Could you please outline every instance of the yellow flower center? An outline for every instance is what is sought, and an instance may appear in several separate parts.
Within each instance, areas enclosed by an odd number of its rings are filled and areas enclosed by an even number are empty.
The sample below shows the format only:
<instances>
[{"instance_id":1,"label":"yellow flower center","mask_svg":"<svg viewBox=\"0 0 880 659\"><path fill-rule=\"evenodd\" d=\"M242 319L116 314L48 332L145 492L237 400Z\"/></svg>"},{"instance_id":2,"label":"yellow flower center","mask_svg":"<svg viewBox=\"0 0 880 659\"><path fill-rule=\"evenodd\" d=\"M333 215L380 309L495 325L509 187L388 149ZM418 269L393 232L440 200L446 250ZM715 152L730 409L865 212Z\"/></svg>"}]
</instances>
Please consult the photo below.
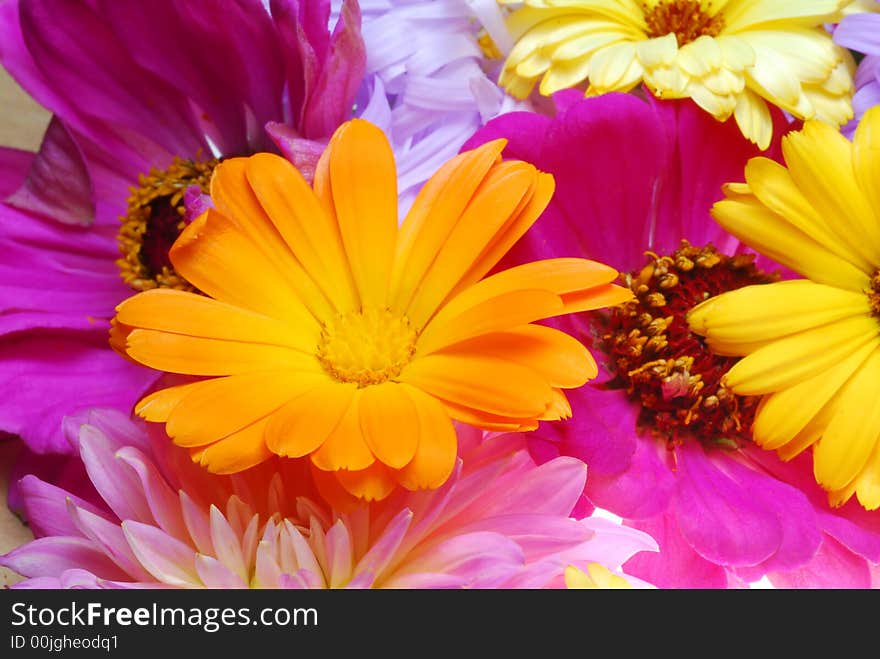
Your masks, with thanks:
<instances>
[{"instance_id":1,"label":"yellow flower center","mask_svg":"<svg viewBox=\"0 0 880 659\"><path fill-rule=\"evenodd\" d=\"M652 38L661 37L671 33L675 34L680 47L704 35L713 37L718 35L724 27L724 19L720 13L712 16L705 12L699 0L669 0L662 1L650 9L647 4L643 5L648 36Z\"/></svg>"},{"instance_id":2,"label":"yellow flower center","mask_svg":"<svg viewBox=\"0 0 880 659\"><path fill-rule=\"evenodd\" d=\"M175 272L168 256L168 252L185 225L184 193L191 185L197 185L207 194L211 176L219 160L197 161L176 158L165 171L154 168L139 177L139 186L131 189L127 212L121 219L122 225L117 237L122 258L117 261L122 279L137 292L158 288L170 288L193 291L193 287Z\"/></svg>"},{"instance_id":3,"label":"yellow flower center","mask_svg":"<svg viewBox=\"0 0 880 659\"><path fill-rule=\"evenodd\" d=\"M387 309L369 308L363 310L339 315L324 324L318 348L318 358L327 372L341 382L355 382L361 387L384 382L396 377L411 360L415 352L417 332L412 328L408 317L396 315Z\"/></svg>"},{"instance_id":4,"label":"yellow flower center","mask_svg":"<svg viewBox=\"0 0 880 659\"><path fill-rule=\"evenodd\" d=\"M880 269L873 276L871 282L871 287L868 292L868 297L873 313L880 318Z\"/></svg>"}]
</instances>

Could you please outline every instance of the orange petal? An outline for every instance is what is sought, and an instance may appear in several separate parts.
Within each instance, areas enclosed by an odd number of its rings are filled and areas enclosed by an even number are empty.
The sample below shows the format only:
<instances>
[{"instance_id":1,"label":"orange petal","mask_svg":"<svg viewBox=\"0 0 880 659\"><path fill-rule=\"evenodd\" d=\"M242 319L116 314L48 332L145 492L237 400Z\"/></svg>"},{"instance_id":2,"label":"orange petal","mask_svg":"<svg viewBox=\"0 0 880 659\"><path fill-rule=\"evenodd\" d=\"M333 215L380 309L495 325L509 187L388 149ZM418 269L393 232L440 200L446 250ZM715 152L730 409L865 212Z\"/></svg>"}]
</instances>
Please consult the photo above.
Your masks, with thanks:
<instances>
[{"instance_id":1,"label":"orange petal","mask_svg":"<svg viewBox=\"0 0 880 659\"><path fill-rule=\"evenodd\" d=\"M209 209L185 228L169 251L169 256L177 272L198 288L215 299L296 324L318 325L316 321L285 278L264 256L233 221Z\"/></svg>"},{"instance_id":2,"label":"orange petal","mask_svg":"<svg viewBox=\"0 0 880 659\"><path fill-rule=\"evenodd\" d=\"M352 383L327 382L314 388L289 402L274 414L266 430L266 439L270 450L279 455L290 457L301 457L307 455L320 447L340 423L352 403L357 387Z\"/></svg>"},{"instance_id":3,"label":"orange petal","mask_svg":"<svg viewBox=\"0 0 880 659\"><path fill-rule=\"evenodd\" d=\"M614 284L608 284L592 288L568 293L561 295L564 305L564 313L574 313L619 305L635 298L631 290Z\"/></svg>"},{"instance_id":4,"label":"orange petal","mask_svg":"<svg viewBox=\"0 0 880 659\"><path fill-rule=\"evenodd\" d=\"M562 309L562 302L557 294L544 290L515 290L502 293L463 310L458 315L446 314L439 316L427 326L419 337L417 343L417 354L422 355L430 353L467 339L492 332L506 330L555 315Z\"/></svg>"},{"instance_id":5,"label":"orange petal","mask_svg":"<svg viewBox=\"0 0 880 659\"><path fill-rule=\"evenodd\" d=\"M529 419L506 417L492 414L437 398L451 418L482 430L504 432L523 432L535 430L539 424L537 419Z\"/></svg>"},{"instance_id":6,"label":"orange petal","mask_svg":"<svg viewBox=\"0 0 880 659\"><path fill-rule=\"evenodd\" d=\"M247 174L248 180L261 205L291 251L337 310L343 313L357 308L358 300L338 226L327 214L311 188L292 164L279 156L268 153L258 153L247 159Z\"/></svg>"},{"instance_id":7,"label":"orange petal","mask_svg":"<svg viewBox=\"0 0 880 659\"><path fill-rule=\"evenodd\" d=\"M315 356L287 347L195 337L152 330L138 329L129 334L126 350L128 355L142 364L164 371L190 375L213 376L229 375L249 372L287 369L308 372L324 372Z\"/></svg>"},{"instance_id":8,"label":"orange petal","mask_svg":"<svg viewBox=\"0 0 880 659\"><path fill-rule=\"evenodd\" d=\"M201 337L277 345L312 351L320 336L319 329L315 324L287 324L273 318L236 306L217 301L202 295L170 289L155 289L138 294L122 302L116 307L118 321L130 326Z\"/></svg>"},{"instance_id":9,"label":"orange petal","mask_svg":"<svg viewBox=\"0 0 880 659\"><path fill-rule=\"evenodd\" d=\"M173 409L182 399L198 385L203 383L199 381L174 386L159 390L145 397L138 402L135 408L135 413L146 420L153 422L165 422Z\"/></svg>"},{"instance_id":10,"label":"orange petal","mask_svg":"<svg viewBox=\"0 0 880 659\"><path fill-rule=\"evenodd\" d=\"M267 419L263 419L206 447L201 447L193 453L193 457L211 473L220 474L229 474L243 471L260 463L270 458L272 454L268 449L263 438L263 433Z\"/></svg>"},{"instance_id":11,"label":"orange petal","mask_svg":"<svg viewBox=\"0 0 880 659\"><path fill-rule=\"evenodd\" d=\"M540 172L537 176L536 183L527 201L507 224L496 234L450 294L450 298L482 278L494 267L535 222L548 205L555 191L555 182L552 175Z\"/></svg>"},{"instance_id":12,"label":"orange petal","mask_svg":"<svg viewBox=\"0 0 880 659\"><path fill-rule=\"evenodd\" d=\"M336 477L337 472L330 472L321 470L310 463L311 476L317 490L321 497L330 504L334 511L344 514L353 512L364 505L363 501L349 493L342 485Z\"/></svg>"},{"instance_id":13,"label":"orange petal","mask_svg":"<svg viewBox=\"0 0 880 659\"><path fill-rule=\"evenodd\" d=\"M167 419L166 432L179 446L197 446L207 444L241 429L270 414L290 400L313 388L317 383L330 381L327 375L272 371L263 373L251 373L207 380L191 387L174 408Z\"/></svg>"},{"instance_id":14,"label":"orange petal","mask_svg":"<svg viewBox=\"0 0 880 659\"><path fill-rule=\"evenodd\" d=\"M555 329L539 325L526 325L514 329L486 334L465 341L445 350L461 354L483 355L512 361L532 369L541 375L552 387L567 388L579 387L597 376L598 370L595 360L584 345L565 333Z\"/></svg>"},{"instance_id":15,"label":"orange petal","mask_svg":"<svg viewBox=\"0 0 880 659\"><path fill-rule=\"evenodd\" d=\"M392 382L363 387L360 398L360 425L367 445L378 460L389 467L396 469L402 468L412 460L419 442L420 427L418 414L414 404L402 385Z\"/></svg>"},{"instance_id":16,"label":"orange petal","mask_svg":"<svg viewBox=\"0 0 880 659\"><path fill-rule=\"evenodd\" d=\"M500 162L500 154L507 143L507 139L498 139L487 143L477 148L460 154L448 161L424 184L400 228L391 280L391 306L402 311L408 306L418 286L493 164Z\"/></svg>"},{"instance_id":17,"label":"orange petal","mask_svg":"<svg viewBox=\"0 0 880 659\"><path fill-rule=\"evenodd\" d=\"M379 501L387 497L395 488L396 483L391 471L380 462L376 462L364 470L354 471L341 470L334 473L335 477L345 490L353 496L366 501Z\"/></svg>"},{"instance_id":18,"label":"orange petal","mask_svg":"<svg viewBox=\"0 0 880 659\"><path fill-rule=\"evenodd\" d=\"M311 454L311 459L314 465L325 471L336 471L342 469L357 471L368 468L375 461L374 457L364 439L360 424L360 391L358 388L355 393L346 413L333 431L316 451Z\"/></svg>"},{"instance_id":19,"label":"orange petal","mask_svg":"<svg viewBox=\"0 0 880 659\"><path fill-rule=\"evenodd\" d=\"M413 385L434 396L468 407L495 415L519 418L536 418L543 414L553 397L552 387L534 371L511 362L481 355L465 355L436 353L413 360L404 370L399 380Z\"/></svg>"},{"instance_id":20,"label":"orange petal","mask_svg":"<svg viewBox=\"0 0 880 659\"><path fill-rule=\"evenodd\" d=\"M404 487L410 490L429 489L436 489L445 483L454 468L457 454L457 436L449 414L437 400L411 385L401 384L413 402L418 416L419 430L419 441L414 457L406 466L396 472L395 478Z\"/></svg>"},{"instance_id":21,"label":"orange petal","mask_svg":"<svg viewBox=\"0 0 880 659\"><path fill-rule=\"evenodd\" d=\"M390 275L398 228L397 203L397 180L394 156L387 138L379 128L364 120L354 119L341 126L336 132L336 137L329 147L329 162L330 184L336 216L350 266L363 306L382 307L386 305Z\"/></svg>"},{"instance_id":22,"label":"orange petal","mask_svg":"<svg viewBox=\"0 0 880 659\"><path fill-rule=\"evenodd\" d=\"M441 248L422 281L406 312L417 328L424 326L450 292L455 287L492 239L510 220L528 199L535 184L537 173L533 166L520 161L507 161L493 166Z\"/></svg>"},{"instance_id":23,"label":"orange petal","mask_svg":"<svg viewBox=\"0 0 880 659\"><path fill-rule=\"evenodd\" d=\"M233 158L218 164L211 181L211 196L218 210L236 223L276 270L285 278L289 286L297 291L299 297L316 317L323 317L332 312L332 307L315 282L292 253L259 202L247 178L247 168L248 158Z\"/></svg>"},{"instance_id":24,"label":"orange petal","mask_svg":"<svg viewBox=\"0 0 880 659\"><path fill-rule=\"evenodd\" d=\"M616 270L598 262L575 258L558 258L528 263L499 272L478 282L447 301L423 330L422 338L435 331L435 326L447 325L468 310L507 293L519 290L544 290L561 297L563 301L577 294L589 293L605 286L618 275ZM563 303L545 317L562 314L568 311Z\"/></svg>"}]
</instances>

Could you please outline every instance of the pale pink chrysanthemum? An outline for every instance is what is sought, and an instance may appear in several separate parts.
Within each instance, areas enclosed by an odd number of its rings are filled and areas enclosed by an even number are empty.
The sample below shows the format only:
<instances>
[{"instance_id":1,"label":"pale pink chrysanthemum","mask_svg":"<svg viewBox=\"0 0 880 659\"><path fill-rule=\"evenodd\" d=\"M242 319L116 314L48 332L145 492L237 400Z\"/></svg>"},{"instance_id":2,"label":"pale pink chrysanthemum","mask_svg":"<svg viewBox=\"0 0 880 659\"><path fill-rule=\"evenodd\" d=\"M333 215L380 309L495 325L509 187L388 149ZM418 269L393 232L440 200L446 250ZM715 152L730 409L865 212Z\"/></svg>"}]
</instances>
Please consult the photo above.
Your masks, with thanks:
<instances>
[{"instance_id":1,"label":"pale pink chrysanthemum","mask_svg":"<svg viewBox=\"0 0 880 659\"><path fill-rule=\"evenodd\" d=\"M345 514L329 509L314 489L306 462L278 459L232 476L210 475L191 462L185 452L117 412L96 409L81 423L68 423L68 434L78 433L81 458L96 492L92 502L28 475L21 482L25 512L37 538L1 557L0 563L28 578L15 587L34 588L93 587L325 588L350 587L421 588L462 587L535 588L564 585L564 568L598 563L615 570L637 551L657 549L650 536L597 517L579 520L568 517L585 485L586 469L581 461L563 456L538 467L529 456L523 435L511 434L483 438L479 430L459 429L460 459L451 479L438 491L400 492L380 502L360 505Z\"/></svg>"}]
</instances>

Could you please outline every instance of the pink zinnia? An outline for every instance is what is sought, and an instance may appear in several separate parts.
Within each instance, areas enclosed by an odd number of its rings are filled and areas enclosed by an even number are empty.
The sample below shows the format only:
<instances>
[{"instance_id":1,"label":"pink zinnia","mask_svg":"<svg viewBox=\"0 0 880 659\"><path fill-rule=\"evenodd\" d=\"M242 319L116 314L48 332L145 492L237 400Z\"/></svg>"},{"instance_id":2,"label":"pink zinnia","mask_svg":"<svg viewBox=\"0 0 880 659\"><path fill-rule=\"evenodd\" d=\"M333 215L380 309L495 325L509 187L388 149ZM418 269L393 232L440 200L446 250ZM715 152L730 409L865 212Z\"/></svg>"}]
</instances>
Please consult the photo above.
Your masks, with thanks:
<instances>
[{"instance_id":1,"label":"pink zinnia","mask_svg":"<svg viewBox=\"0 0 880 659\"><path fill-rule=\"evenodd\" d=\"M37 539L4 555L1 564L29 578L15 586L26 588L105 587L436 588L535 588L564 585L564 568L598 563L615 570L635 553L656 548L649 535L602 519L576 520L568 516L584 487L586 468L577 458L559 457L538 467L530 456L523 434L495 435L483 441L482 432L464 426L459 429L460 460L448 482L440 490L397 493L379 503L361 505L344 514L327 507L309 485L307 462L278 459L232 476L214 476L202 470L164 436L146 434L142 426L113 410L95 410L80 424L71 419L66 425L68 440L77 444L95 493L80 497L30 475L20 482L26 515Z\"/></svg>"},{"instance_id":2,"label":"pink zinnia","mask_svg":"<svg viewBox=\"0 0 880 659\"><path fill-rule=\"evenodd\" d=\"M604 376L572 397L573 419L565 424L546 424L533 434L532 451L543 459L561 454L581 457L592 471L584 493L591 503L620 515L628 525L645 530L658 539L660 553L638 555L626 564L627 571L661 587L738 587L766 576L778 586L866 587L871 584L870 566L880 560L880 515L864 511L855 503L833 510L814 481L808 454L786 462L750 443L750 401L726 399L717 382L731 361L713 357L689 331L683 318L688 306L729 286L755 283L763 277L741 253L741 245L712 221L708 210L722 195L721 184L743 180L744 163L758 153L730 123L719 123L688 102L643 101L631 96L613 95L583 100L564 93L556 118L520 113L492 120L465 148L502 136L511 140L504 155L531 162L554 175L558 190L546 212L513 250L514 261L567 256L601 258L623 272L631 272L634 285L645 284L634 312L571 319L563 329L605 351ZM778 158L778 143L763 155ZM759 268L779 269L770 262L757 261ZM678 252L683 238L692 244ZM712 243L717 251L702 249Z\"/></svg>"},{"instance_id":3,"label":"pink zinnia","mask_svg":"<svg viewBox=\"0 0 880 659\"><path fill-rule=\"evenodd\" d=\"M0 149L0 248L4 256L0 269L0 430L20 435L32 450L42 453L70 450L59 436L62 416L81 407L111 406L128 411L158 375L120 358L108 345L107 334L114 307L136 290L159 286L187 287L170 267L167 251L187 218L183 216L185 198L197 203L218 158L276 150L266 125L288 153L311 140L319 145L305 153L307 160L351 113L352 101L363 76L365 60L357 2L346 0L334 32L328 32L329 0L229 0L125 2L57 2L46 0L0 2L0 62L35 99L54 113L38 155Z\"/></svg>"}]
</instances>

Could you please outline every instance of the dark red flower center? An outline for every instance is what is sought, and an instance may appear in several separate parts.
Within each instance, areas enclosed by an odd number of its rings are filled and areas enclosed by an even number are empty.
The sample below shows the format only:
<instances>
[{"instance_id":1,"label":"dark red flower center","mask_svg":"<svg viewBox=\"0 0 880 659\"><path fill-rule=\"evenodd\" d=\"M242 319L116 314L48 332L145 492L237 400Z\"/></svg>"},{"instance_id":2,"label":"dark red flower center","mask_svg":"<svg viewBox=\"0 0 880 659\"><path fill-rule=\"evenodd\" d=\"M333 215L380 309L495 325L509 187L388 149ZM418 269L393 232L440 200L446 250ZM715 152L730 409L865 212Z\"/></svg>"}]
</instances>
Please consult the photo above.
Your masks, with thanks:
<instances>
[{"instance_id":1,"label":"dark red flower center","mask_svg":"<svg viewBox=\"0 0 880 659\"><path fill-rule=\"evenodd\" d=\"M204 194L208 192L211 176L219 160L198 161L175 158L167 170L154 168L139 177L139 186L131 189L132 194L128 201L128 208L118 235L119 248L122 256L117 262L123 280L135 290L142 291L157 288L171 288L193 291L193 287L175 272L168 255L171 247L185 226L185 213L184 194L191 185L199 186Z\"/></svg>"},{"instance_id":2,"label":"dark red flower center","mask_svg":"<svg viewBox=\"0 0 880 659\"><path fill-rule=\"evenodd\" d=\"M871 280L871 287L868 292L869 302L874 315L880 318L880 269L873 276Z\"/></svg>"},{"instance_id":3,"label":"dark red flower center","mask_svg":"<svg viewBox=\"0 0 880 659\"><path fill-rule=\"evenodd\" d=\"M670 257L648 253L649 261L639 272L625 276L626 285L634 292L635 299L612 310L602 321L602 348L611 357L614 376L608 387L623 389L641 405L639 425L668 440L678 440L686 434L716 445L735 446L747 440L759 398L737 396L721 384L721 378L739 358L715 355L707 348L702 338L690 331L686 317L693 307L712 296L749 285L769 283L778 279L776 275L767 275L755 267L753 255L725 256L711 246L697 248L683 240L681 245Z\"/></svg>"},{"instance_id":4,"label":"dark red flower center","mask_svg":"<svg viewBox=\"0 0 880 659\"><path fill-rule=\"evenodd\" d=\"M652 38L661 37L671 33L675 33L679 47L695 40L699 37L705 35L715 37L724 29L724 17L719 13L713 16L704 11L702 4L699 0L668 0L660 2L650 9L647 4L643 5L648 36Z\"/></svg>"}]
</instances>

